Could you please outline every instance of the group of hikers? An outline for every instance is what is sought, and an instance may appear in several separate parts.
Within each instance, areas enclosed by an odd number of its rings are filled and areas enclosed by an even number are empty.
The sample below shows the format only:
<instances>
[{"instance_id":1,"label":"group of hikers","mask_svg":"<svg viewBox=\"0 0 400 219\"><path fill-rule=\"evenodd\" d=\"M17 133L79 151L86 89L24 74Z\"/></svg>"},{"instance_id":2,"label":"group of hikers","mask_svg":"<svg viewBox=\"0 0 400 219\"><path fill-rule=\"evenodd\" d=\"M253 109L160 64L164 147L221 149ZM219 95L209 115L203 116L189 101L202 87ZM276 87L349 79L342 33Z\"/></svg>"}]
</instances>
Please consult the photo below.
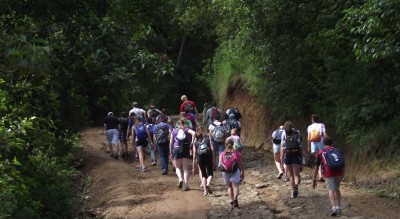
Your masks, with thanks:
<instances>
[{"instance_id":1,"label":"group of hikers","mask_svg":"<svg viewBox=\"0 0 400 219\"><path fill-rule=\"evenodd\" d=\"M300 174L306 161L305 150L315 158L314 169L312 176L313 180L312 186L315 190L317 186L317 176L319 182L325 182L328 190L328 197L332 208L330 216L340 215L342 211L341 206L341 199L340 184L344 175L344 170L345 162L341 152L337 148L333 147L333 139L328 136L326 130L325 126L319 119L319 115L313 114L311 117L312 124L307 127L307 149L303 149L302 144L302 139L299 130L295 129L291 121L286 121L284 125L280 127L272 133L272 139L274 158L278 173L277 179L283 178L286 183L290 178L291 194L291 198L297 198L299 191L299 186L301 182Z\"/></svg>"},{"instance_id":2,"label":"group of hikers","mask_svg":"<svg viewBox=\"0 0 400 219\"><path fill-rule=\"evenodd\" d=\"M218 168L221 172L223 180L227 187L229 203L232 207L239 207L238 199L240 182L244 179L244 167L242 159L243 153L243 144L240 137L241 125L241 114L237 107L231 107L223 112L218 108L215 102L205 103L201 116L194 101L188 99L186 95L181 95L180 116L176 123L167 115L166 109L159 110L154 105L150 105L148 110L141 109L137 102L133 103L129 114L122 112L118 118L110 111L104 121L104 128L106 132L110 156L116 159L120 157L124 158L128 156L128 143L131 139L134 147L135 159L139 160L139 171L146 172L145 159L145 153L146 147L150 153L152 167L157 165L157 151L160 160L161 174L166 176L169 172L169 163L171 163L178 178L178 188L189 191L190 161L193 174L198 169L202 189L205 197L213 192L211 185L215 170ZM313 188L317 187L317 174L320 182L325 182L332 207L331 217L341 213L340 200L341 202L340 184L343 174L344 163L343 158L339 150L333 147L333 141L327 134L324 123L319 122L318 115L312 115L312 124L307 128L307 151L315 156L315 167L313 177ZM284 125L272 133L273 152L278 174L277 178L286 181L290 181L292 198L296 198L299 192L300 176L304 162L303 149L301 144L302 138L299 131L295 129L291 121L286 121Z\"/></svg>"}]
</instances>

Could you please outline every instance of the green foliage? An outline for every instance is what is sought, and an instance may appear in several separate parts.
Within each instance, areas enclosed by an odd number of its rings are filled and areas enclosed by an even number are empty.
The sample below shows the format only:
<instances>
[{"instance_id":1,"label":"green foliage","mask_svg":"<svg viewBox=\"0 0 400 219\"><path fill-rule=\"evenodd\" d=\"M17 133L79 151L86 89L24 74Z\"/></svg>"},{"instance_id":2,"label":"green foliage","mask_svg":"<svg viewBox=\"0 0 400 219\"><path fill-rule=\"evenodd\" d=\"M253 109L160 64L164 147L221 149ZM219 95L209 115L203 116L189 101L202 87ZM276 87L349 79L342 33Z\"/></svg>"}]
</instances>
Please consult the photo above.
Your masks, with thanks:
<instances>
[{"instance_id":1,"label":"green foliage","mask_svg":"<svg viewBox=\"0 0 400 219\"><path fill-rule=\"evenodd\" d=\"M341 136L345 137L347 141L356 147L357 154L373 158L385 158L399 152L395 145L400 134L388 134L389 130L396 130L399 124L399 76L398 54L399 50L398 27L400 23L398 17L398 2L390 0L382 1L313 1L309 2L299 1L251 1L231 0L229 1L212 1L211 8L224 16L220 16L215 29L220 43L213 60L215 75L212 82L213 93L221 102L225 97L227 88L238 77L244 80L244 87L270 108L278 120L309 118L310 113L319 113L326 123L334 126ZM381 149L382 145L386 145L385 149Z\"/></svg>"}]
</instances>

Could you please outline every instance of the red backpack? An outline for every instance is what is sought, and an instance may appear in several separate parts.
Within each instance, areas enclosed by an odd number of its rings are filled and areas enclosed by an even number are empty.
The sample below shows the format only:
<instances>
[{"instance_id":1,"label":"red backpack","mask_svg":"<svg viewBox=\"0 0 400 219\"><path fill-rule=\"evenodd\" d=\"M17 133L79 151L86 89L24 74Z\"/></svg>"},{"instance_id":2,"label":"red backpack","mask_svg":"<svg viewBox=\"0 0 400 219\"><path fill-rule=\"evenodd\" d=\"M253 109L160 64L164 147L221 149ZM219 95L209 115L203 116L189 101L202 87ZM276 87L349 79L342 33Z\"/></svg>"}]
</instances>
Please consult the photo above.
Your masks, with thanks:
<instances>
[{"instance_id":1,"label":"red backpack","mask_svg":"<svg viewBox=\"0 0 400 219\"><path fill-rule=\"evenodd\" d=\"M231 173L236 172L239 167L240 152L234 152L236 151L231 152L223 151L221 155L221 165L220 167L221 171Z\"/></svg>"}]
</instances>

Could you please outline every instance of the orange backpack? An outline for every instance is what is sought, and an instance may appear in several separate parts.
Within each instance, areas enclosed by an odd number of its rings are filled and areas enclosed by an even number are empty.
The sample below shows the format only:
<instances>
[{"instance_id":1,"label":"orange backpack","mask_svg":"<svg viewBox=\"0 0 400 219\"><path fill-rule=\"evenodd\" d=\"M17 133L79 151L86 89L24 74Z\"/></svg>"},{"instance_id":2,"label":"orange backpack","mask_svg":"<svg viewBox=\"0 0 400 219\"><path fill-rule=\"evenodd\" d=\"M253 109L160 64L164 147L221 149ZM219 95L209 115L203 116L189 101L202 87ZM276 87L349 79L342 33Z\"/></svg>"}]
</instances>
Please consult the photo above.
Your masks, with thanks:
<instances>
[{"instance_id":1,"label":"orange backpack","mask_svg":"<svg viewBox=\"0 0 400 219\"><path fill-rule=\"evenodd\" d=\"M313 142L320 142L321 140L321 136L320 129L317 127L313 129L310 133L310 141Z\"/></svg>"}]
</instances>

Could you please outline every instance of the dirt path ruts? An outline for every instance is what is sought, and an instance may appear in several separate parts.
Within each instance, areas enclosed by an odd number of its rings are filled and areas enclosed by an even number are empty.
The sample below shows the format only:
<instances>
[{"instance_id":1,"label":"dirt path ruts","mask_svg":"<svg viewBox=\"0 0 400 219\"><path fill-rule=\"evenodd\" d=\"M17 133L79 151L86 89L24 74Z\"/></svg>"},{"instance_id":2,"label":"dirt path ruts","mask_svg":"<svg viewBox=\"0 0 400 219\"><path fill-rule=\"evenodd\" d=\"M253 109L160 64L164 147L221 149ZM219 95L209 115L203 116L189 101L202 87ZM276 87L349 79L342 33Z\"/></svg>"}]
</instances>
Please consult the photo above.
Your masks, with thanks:
<instances>
[{"instance_id":1,"label":"dirt path ruts","mask_svg":"<svg viewBox=\"0 0 400 219\"><path fill-rule=\"evenodd\" d=\"M134 162L132 158L116 160L108 156L105 138L101 128L90 128L81 132L81 138L84 149L80 156L84 161L83 172L88 175L90 184L87 189L87 209L92 217L101 218L188 218L193 219L202 218L331 218L329 214L330 208L324 183L318 183L318 187L315 191L311 187L311 169L306 168L302 174L299 197L295 199L290 198L290 188L289 183L276 179L276 170L271 153L250 148L245 149L244 160L246 172L244 181L240 187L241 191L239 196L240 208L233 209L229 206L225 188L219 172L214 173L213 194L205 197L199 187L198 175L191 177L190 185L191 190L187 192L177 189L177 178L170 165L170 174L163 177L159 166L151 167L147 157L148 171L144 173L138 171L138 161ZM399 218L398 213L400 203L377 197L373 194L353 189L346 182L342 182L343 212L340 218Z\"/></svg>"}]
</instances>

